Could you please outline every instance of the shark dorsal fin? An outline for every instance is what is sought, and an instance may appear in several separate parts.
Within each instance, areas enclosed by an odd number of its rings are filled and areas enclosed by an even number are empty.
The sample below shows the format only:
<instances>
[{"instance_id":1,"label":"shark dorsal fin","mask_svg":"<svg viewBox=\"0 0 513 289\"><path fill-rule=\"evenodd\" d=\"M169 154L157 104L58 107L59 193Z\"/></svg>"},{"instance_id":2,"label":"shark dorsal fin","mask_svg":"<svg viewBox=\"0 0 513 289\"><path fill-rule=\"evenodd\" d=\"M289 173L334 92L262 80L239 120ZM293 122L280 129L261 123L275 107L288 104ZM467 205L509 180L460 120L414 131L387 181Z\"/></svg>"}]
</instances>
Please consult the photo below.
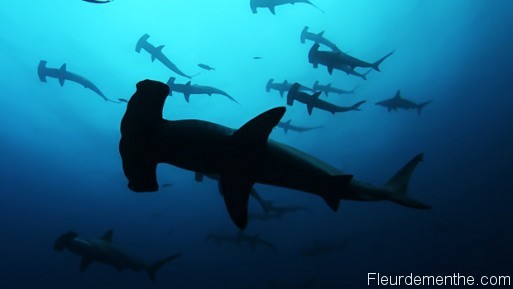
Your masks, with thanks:
<instances>
[{"instance_id":1,"label":"shark dorsal fin","mask_svg":"<svg viewBox=\"0 0 513 289\"><path fill-rule=\"evenodd\" d=\"M320 31L322 32L318 33L319 34L317 35L322 37L325 32L326 31Z\"/></svg>"},{"instance_id":2,"label":"shark dorsal fin","mask_svg":"<svg viewBox=\"0 0 513 289\"><path fill-rule=\"evenodd\" d=\"M284 123L289 124L290 124L292 120L293 119L290 119Z\"/></svg>"},{"instance_id":3,"label":"shark dorsal fin","mask_svg":"<svg viewBox=\"0 0 513 289\"><path fill-rule=\"evenodd\" d=\"M163 52L162 51L165 46L166 45L161 45L157 47L156 46L156 50L159 52Z\"/></svg>"},{"instance_id":4,"label":"shark dorsal fin","mask_svg":"<svg viewBox=\"0 0 513 289\"><path fill-rule=\"evenodd\" d=\"M288 81L286 80L284 80L283 84L286 85L288 84Z\"/></svg>"},{"instance_id":5,"label":"shark dorsal fin","mask_svg":"<svg viewBox=\"0 0 513 289\"><path fill-rule=\"evenodd\" d=\"M190 87L191 85L191 81L188 81L185 85L186 87Z\"/></svg>"},{"instance_id":6,"label":"shark dorsal fin","mask_svg":"<svg viewBox=\"0 0 513 289\"><path fill-rule=\"evenodd\" d=\"M107 231L101 238L101 240L105 241L106 242L110 243L112 242L113 230L111 229Z\"/></svg>"},{"instance_id":7,"label":"shark dorsal fin","mask_svg":"<svg viewBox=\"0 0 513 289\"><path fill-rule=\"evenodd\" d=\"M266 143L269 135L274 127L277 125L285 113L286 110L285 107L276 107L265 112L257 116L249 121L240 128L233 134L233 138L237 141L248 143L254 143L262 145Z\"/></svg>"},{"instance_id":8,"label":"shark dorsal fin","mask_svg":"<svg viewBox=\"0 0 513 289\"><path fill-rule=\"evenodd\" d=\"M66 63L64 63L59 69L60 74L59 74L58 78L60 86L63 86L65 81L65 76L64 76L67 71L66 67Z\"/></svg>"},{"instance_id":9,"label":"shark dorsal fin","mask_svg":"<svg viewBox=\"0 0 513 289\"><path fill-rule=\"evenodd\" d=\"M401 98L401 95L400 90L398 90L395 95L394 98L399 99Z\"/></svg>"},{"instance_id":10,"label":"shark dorsal fin","mask_svg":"<svg viewBox=\"0 0 513 289\"><path fill-rule=\"evenodd\" d=\"M62 65L59 70L62 72L66 72L67 71L66 68L66 63L62 64Z\"/></svg>"},{"instance_id":11,"label":"shark dorsal fin","mask_svg":"<svg viewBox=\"0 0 513 289\"><path fill-rule=\"evenodd\" d=\"M321 93L323 92L320 91L315 93L311 96L315 99L318 99L319 98Z\"/></svg>"}]
</instances>

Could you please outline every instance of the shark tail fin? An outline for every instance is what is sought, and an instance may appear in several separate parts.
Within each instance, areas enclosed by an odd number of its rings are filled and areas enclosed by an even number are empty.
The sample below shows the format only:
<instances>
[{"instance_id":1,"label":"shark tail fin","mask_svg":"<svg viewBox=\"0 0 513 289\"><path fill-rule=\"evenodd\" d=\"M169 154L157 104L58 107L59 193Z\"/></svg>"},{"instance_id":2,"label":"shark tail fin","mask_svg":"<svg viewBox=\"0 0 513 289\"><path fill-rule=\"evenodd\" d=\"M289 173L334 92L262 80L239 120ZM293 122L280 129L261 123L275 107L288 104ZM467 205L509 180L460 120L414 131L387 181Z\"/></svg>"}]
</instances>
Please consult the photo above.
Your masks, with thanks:
<instances>
[{"instance_id":1,"label":"shark tail fin","mask_svg":"<svg viewBox=\"0 0 513 289\"><path fill-rule=\"evenodd\" d=\"M66 247L68 243L78 236L78 234L72 231L70 231L62 235L55 241L54 246L54 250L57 251L61 251Z\"/></svg>"},{"instance_id":2,"label":"shark tail fin","mask_svg":"<svg viewBox=\"0 0 513 289\"><path fill-rule=\"evenodd\" d=\"M352 109L350 110L360 111L359 107L367 101L364 100L359 102L358 102L350 107Z\"/></svg>"},{"instance_id":3,"label":"shark tail fin","mask_svg":"<svg viewBox=\"0 0 513 289\"><path fill-rule=\"evenodd\" d=\"M423 159L423 154L421 153L414 157L407 163L391 178L387 182L383 187L390 192L386 197L391 201L404 206L419 209L430 209L432 206L427 205L408 196L408 187L412 174L416 167Z\"/></svg>"},{"instance_id":4,"label":"shark tail fin","mask_svg":"<svg viewBox=\"0 0 513 289\"><path fill-rule=\"evenodd\" d=\"M392 51L377 61L372 64L371 66L374 70L379 71L380 71L379 66L382 62L394 53L396 51Z\"/></svg>"},{"instance_id":5,"label":"shark tail fin","mask_svg":"<svg viewBox=\"0 0 513 289\"><path fill-rule=\"evenodd\" d=\"M161 267L171 261L181 256L181 252L177 254L173 255L157 261L149 266L148 267L146 270L148 275L152 281L155 281L156 279L156 270L157 272L160 268Z\"/></svg>"},{"instance_id":6,"label":"shark tail fin","mask_svg":"<svg viewBox=\"0 0 513 289\"><path fill-rule=\"evenodd\" d=\"M418 114L420 114L423 108L428 104L432 102L432 100L431 100L418 104L417 108Z\"/></svg>"}]
</instances>

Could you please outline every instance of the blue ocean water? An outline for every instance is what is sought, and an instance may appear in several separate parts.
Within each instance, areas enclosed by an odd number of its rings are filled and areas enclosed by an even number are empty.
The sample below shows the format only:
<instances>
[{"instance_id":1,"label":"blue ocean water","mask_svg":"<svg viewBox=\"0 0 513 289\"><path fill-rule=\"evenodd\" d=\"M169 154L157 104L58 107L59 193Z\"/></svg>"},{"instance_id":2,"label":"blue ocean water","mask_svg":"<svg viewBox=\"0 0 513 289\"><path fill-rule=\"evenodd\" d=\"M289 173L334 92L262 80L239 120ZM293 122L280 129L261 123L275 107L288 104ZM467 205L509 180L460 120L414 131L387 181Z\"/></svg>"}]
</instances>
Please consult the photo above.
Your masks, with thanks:
<instances>
[{"instance_id":1,"label":"blue ocean water","mask_svg":"<svg viewBox=\"0 0 513 289\"><path fill-rule=\"evenodd\" d=\"M0 101L1 140L0 247L1 288L367 288L367 273L433 275L512 275L513 263L512 235L513 95L513 37L511 33L513 2L505 0L389 0L311 1L323 11L302 3L276 7L276 16L262 7L253 15L248 0L204 1L148 1L118 0L104 4L94 4L78 0L32 1L23 0L5 3L0 11L1 96ZM320 198L301 192L261 185L254 186L263 198L277 204L310 208L269 221L251 220L246 231L273 243L277 250L226 243L218 244L205 239L209 233L236 233L214 180L195 183L194 173L167 165L158 165L159 184L171 184L154 193L140 194L128 190L118 150L119 126L127 104L105 102L94 92L70 81L61 87L57 79L38 80L37 66L44 59L50 69L66 64L67 70L88 78L110 99L130 98L138 81L148 78L165 82L173 76L179 84L190 80L175 74L144 51L134 52L137 40L147 32L152 46L166 45L162 51L185 73L196 74L191 83L217 87L229 93L240 105L220 95L192 95L189 104L176 92L166 102L164 117L171 120L195 118L237 128L261 112L287 103L277 92L265 92L267 80L296 82L310 86L316 81L347 89L359 86L355 94L320 98L344 106L366 99L360 110L333 115L316 109L310 117L304 104L289 105L284 120L292 119L295 125L323 127L303 133L274 129L270 138L298 148L362 180L381 185L418 152L426 155L414 173L409 188L410 196L433 206L432 210L414 210L389 202L359 202L342 200L338 212L332 212ZM93 264L83 273L79 272L80 257L67 252L56 252L52 249L55 238L72 229L85 238L98 238L112 227L115 245L150 262L181 251L182 256L161 268L154 283L142 272L121 271L101 264ZM372 62L395 49L395 53L382 63L380 72L372 71L365 80L336 71L330 76L325 67L312 68L307 56L312 42L300 43L300 32L306 26L337 44L344 52ZM404 97L417 102L433 100L419 115L415 110L390 112L374 103L393 96L399 88ZM317 243L344 243L343 248L314 257L301 256L300 251ZM262 212L255 200L251 200L250 212ZM200 69L199 62L216 68L215 72Z\"/></svg>"}]
</instances>

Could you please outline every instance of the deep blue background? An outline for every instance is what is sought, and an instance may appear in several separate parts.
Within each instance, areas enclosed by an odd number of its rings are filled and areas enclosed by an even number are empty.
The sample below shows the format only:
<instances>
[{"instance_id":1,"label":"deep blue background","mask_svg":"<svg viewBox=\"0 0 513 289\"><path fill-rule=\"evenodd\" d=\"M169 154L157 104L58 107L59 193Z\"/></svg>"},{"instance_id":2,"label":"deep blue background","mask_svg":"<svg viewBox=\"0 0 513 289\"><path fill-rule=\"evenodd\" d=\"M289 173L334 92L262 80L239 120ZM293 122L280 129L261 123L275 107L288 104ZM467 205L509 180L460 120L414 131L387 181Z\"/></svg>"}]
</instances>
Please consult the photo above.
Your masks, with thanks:
<instances>
[{"instance_id":1,"label":"deep blue background","mask_svg":"<svg viewBox=\"0 0 513 289\"><path fill-rule=\"evenodd\" d=\"M34 1L20 0L3 5L0 11L0 119L1 125L0 164L0 287L5 288L269 288L293 288L310 278L316 278L315 288L364 288L368 271L390 274L512 274L513 142L513 66L512 1L502 0L360 0L342 1L314 0L325 13L302 3L277 7L275 17L263 8L253 16L248 0L122 1L96 5L77 0ZM198 62L217 67L215 72L203 71L192 83L216 86L228 92L241 103L240 107L222 96L192 96L188 105L180 94L167 99L165 117L169 119L198 118L237 128L265 109L286 104L276 92L265 93L267 79L298 81L310 86L315 80L348 89L361 85L354 96L329 96L328 100L345 106L366 99L361 111L333 115L317 110L309 117L303 105L290 106L284 119L293 119L293 124L324 127L304 134L275 130L270 137L305 151L363 180L380 185L417 152L425 152L425 160L414 173L409 194L433 206L431 211L417 211L386 202L372 203L342 202L339 212L332 213L320 199L300 192L256 185L262 196L279 204L307 206L314 211L289 215L277 221L251 223L247 230L275 243L280 253L204 241L209 232L235 232L214 181L195 183L193 174L167 165L159 165L159 182L174 184L153 194L138 194L128 190L118 154L119 124L126 105L103 102L95 93L71 82L60 87L56 79L40 82L36 70L40 59L57 68L66 62L68 70L83 75L95 83L109 98L130 98L138 81L147 78L165 81L174 74L144 52L134 52L135 43L144 32L151 35L149 42L155 45L165 44L164 53L188 74L199 73ZM114 228L114 243L149 262L179 251L184 255L160 270L153 284L144 273L122 272L100 264L92 264L86 273L79 273L79 258L69 253L57 253L52 250L54 239L67 230L75 230L86 238L100 237L107 229ZM323 67L314 70L306 58L310 45L299 43L299 34L306 24L312 32L326 31L325 36L353 55L372 62L395 48L396 52L381 65L382 72L371 72L367 81L336 72L331 77ZM389 112L373 103L393 96L400 88L404 97L418 102L433 99L420 115L413 111ZM316 258L299 257L298 250L317 240L324 242L350 241L346 249ZM252 201L252 211L260 210ZM177 83L188 81L178 76Z\"/></svg>"}]
</instances>

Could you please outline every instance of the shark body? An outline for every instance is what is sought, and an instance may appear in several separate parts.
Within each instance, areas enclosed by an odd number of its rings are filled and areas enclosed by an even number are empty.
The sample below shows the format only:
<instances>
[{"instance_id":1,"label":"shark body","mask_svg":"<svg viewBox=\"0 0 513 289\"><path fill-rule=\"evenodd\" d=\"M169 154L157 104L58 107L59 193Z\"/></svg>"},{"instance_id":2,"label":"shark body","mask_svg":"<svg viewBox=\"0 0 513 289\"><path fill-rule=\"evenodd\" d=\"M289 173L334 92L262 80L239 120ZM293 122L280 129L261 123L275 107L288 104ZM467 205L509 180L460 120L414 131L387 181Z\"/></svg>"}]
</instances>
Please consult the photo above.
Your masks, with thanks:
<instances>
[{"instance_id":1,"label":"shark body","mask_svg":"<svg viewBox=\"0 0 513 289\"><path fill-rule=\"evenodd\" d=\"M60 236L54 243L54 250L59 251L66 249L82 257L80 265L80 271L84 272L92 262L97 262L109 265L114 267L119 271L130 269L137 272L142 270L146 271L151 280L155 280L156 271L164 265L180 256L182 254L176 254L165 258L150 264L145 263L139 259L128 254L112 244L112 239L113 231L109 230L99 239L85 239L79 238L77 233L70 231Z\"/></svg>"}]
</instances>

